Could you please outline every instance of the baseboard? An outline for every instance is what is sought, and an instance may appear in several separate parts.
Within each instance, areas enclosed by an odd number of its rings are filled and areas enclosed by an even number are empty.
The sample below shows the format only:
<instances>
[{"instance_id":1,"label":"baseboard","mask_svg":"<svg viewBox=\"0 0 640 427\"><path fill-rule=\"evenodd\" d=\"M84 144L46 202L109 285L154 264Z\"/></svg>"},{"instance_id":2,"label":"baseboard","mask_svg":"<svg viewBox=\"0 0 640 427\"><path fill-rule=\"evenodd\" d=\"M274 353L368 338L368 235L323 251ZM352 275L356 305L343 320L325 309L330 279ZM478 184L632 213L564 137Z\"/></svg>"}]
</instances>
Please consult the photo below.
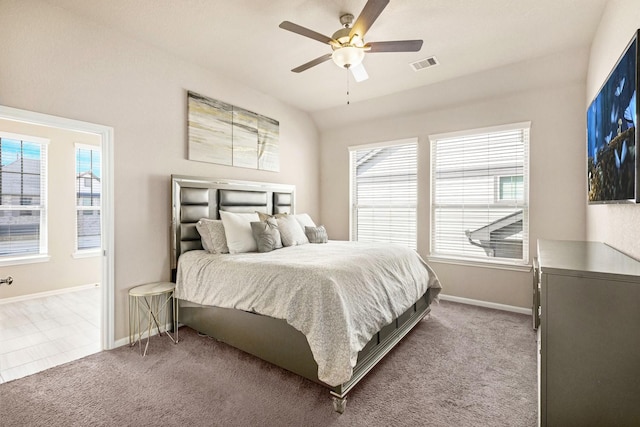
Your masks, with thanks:
<instances>
[{"instance_id":1,"label":"baseboard","mask_svg":"<svg viewBox=\"0 0 640 427\"><path fill-rule=\"evenodd\" d=\"M29 300L39 298L62 294L74 292L99 287L99 284L90 284L77 286L68 288L59 289L31 294L21 296L5 298L0 299L0 304L3 304L16 302Z\"/></svg>"},{"instance_id":2,"label":"baseboard","mask_svg":"<svg viewBox=\"0 0 640 427\"><path fill-rule=\"evenodd\" d=\"M528 315L532 314L531 308L526 308L502 304L466 298L454 296L443 294L439 294L439 298L446 301L450 301L465 304L479 306L494 309Z\"/></svg>"},{"instance_id":3,"label":"baseboard","mask_svg":"<svg viewBox=\"0 0 640 427\"><path fill-rule=\"evenodd\" d=\"M129 345L130 343L129 336L125 337L115 341L114 343L114 347L113 348L121 347L122 346ZM172 327L172 324L168 324L163 327L160 327L160 331L163 332L170 331ZM143 331L141 335L141 339L146 340L148 336L147 331ZM158 334L156 328L153 328L152 331L151 336L154 336Z\"/></svg>"}]
</instances>

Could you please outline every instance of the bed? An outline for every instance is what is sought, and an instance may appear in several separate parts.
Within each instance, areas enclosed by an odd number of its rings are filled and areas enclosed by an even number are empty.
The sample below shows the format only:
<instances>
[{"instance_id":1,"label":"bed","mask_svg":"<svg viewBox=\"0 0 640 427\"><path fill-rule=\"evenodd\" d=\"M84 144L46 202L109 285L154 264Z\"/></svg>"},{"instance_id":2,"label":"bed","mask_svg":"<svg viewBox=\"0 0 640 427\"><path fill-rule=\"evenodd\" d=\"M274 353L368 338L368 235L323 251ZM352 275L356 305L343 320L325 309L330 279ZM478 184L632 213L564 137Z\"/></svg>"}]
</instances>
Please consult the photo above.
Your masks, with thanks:
<instances>
[{"instance_id":1,"label":"bed","mask_svg":"<svg viewBox=\"0 0 640 427\"><path fill-rule=\"evenodd\" d=\"M204 251L196 224L202 218L219 219L222 211L237 213L295 214L295 188L289 185L223 180L173 175L172 180L172 233L171 256L172 277L175 282L180 323L329 388L335 411L342 413L345 409L347 394L408 332L430 312L430 305L440 291L440 285L434 273L413 251L391 245L330 241L326 243L286 247L265 253L214 254ZM395 280L403 283L402 288L393 284Z\"/></svg>"}]
</instances>

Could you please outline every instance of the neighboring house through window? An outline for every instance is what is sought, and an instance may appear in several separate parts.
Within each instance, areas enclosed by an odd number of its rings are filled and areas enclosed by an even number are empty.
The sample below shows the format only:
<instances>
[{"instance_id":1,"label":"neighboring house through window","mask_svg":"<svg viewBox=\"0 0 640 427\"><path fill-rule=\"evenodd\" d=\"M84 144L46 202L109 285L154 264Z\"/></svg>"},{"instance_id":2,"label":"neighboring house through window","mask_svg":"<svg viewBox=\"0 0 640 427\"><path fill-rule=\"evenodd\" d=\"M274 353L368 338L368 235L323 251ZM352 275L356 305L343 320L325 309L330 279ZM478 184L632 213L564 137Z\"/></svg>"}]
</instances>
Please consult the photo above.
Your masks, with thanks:
<instances>
[{"instance_id":1,"label":"neighboring house through window","mask_svg":"<svg viewBox=\"0 0 640 427\"><path fill-rule=\"evenodd\" d=\"M528 262L528 240L529 136L530 122L455 133L430 136L431 146L432 198L431 256L447 258L520 264Z\"/></svg>"},{"instance_id":2,"label":"neighboring house through window","mask_svg":"<svg viewBox=\"0 0 640 427\"><path fill-rule=\"evenodd\" d=\"M95 251L101 249L101 170L100 147L76 144L75 150L76 156L76 232L76 248L78 252L87 251Z\"/></svg>"},{"instance_id":3,"label":"neighboring house through window","mask_svg":"<svg viewBox=\"0 0 640 427\"><path fill-rule=\"evenodd\" d=\"M350 147L351 185L351 240L369 242L374 241L400 243L416 249L417 234L416 230L417 184L417 139Z\"/></svg>"},{"instance_id":4,"label":"neighboring house through window","mask_svg":"<svg viewBox=\"0 0 640 427\"><path fill-rule=\"evenodd\" d=\"M49 141L42 138L0 132L0 259L9 262L16 260L47 254L47 150Z\"/></svg>"}]
</instances>

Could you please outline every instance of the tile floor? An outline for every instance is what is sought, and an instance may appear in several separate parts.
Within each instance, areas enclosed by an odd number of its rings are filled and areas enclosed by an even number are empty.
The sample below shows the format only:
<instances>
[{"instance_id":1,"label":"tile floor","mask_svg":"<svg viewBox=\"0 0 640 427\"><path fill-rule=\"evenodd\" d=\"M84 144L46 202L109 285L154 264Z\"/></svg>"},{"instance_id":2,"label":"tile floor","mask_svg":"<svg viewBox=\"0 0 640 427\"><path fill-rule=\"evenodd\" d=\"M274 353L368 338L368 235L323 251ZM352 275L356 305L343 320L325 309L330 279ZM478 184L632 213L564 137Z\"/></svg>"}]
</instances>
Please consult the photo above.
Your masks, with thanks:
<instances>
[{"instance_id":1,"label":"tile floor","mask_svg":"<svg viewBox=\"0 0 640 427\"><path fill-rule=\"evenodd\" d=\"M100 287L96 287L68 293L16 302L0 304L0 383L19 378L101 351L100 309L101 299Z\"/></svg>"}]
</instances>

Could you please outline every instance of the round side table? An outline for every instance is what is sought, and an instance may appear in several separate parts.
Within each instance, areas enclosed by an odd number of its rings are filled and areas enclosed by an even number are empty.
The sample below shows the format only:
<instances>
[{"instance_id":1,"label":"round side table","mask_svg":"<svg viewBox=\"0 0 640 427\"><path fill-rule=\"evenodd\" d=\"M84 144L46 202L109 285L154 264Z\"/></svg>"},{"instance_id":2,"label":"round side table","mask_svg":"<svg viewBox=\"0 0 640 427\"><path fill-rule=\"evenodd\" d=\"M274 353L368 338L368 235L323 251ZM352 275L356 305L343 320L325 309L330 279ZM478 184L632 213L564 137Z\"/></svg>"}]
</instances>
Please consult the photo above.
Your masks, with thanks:
<instances>
[{"instance_id":1,"label":"round side table","mask_svg":"<svg viewBox=\"0 0 640 427\"><path fill-rule=\"evenodd\" d=\"M162 335L163 331L174 343L178 343L178 328L177 321L178 317L177 308L177 301L173 296L175 288L175 283L169 282L157 282L134 287L129 290L129 340L131 347L139 342L141 355L146 356L149 345L149 341L154 325L158 335ZM146 321L146 345L142 351L142 342L144 338L142 327ZM167 330L173 328L173 338Z\"/></svg>"}]
</instances>

